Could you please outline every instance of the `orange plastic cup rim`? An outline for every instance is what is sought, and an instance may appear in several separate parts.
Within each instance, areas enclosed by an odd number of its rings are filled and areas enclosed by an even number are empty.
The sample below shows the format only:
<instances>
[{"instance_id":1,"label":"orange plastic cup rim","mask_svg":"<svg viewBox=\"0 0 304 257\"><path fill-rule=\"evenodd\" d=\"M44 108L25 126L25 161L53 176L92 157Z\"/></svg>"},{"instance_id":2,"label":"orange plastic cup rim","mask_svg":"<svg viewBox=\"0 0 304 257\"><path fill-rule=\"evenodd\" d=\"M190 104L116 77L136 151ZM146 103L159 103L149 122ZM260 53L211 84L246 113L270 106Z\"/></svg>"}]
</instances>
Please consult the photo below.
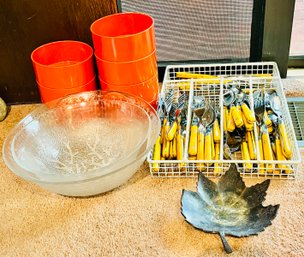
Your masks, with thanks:
<instances>
[{"instance_id":1,"label":"orange plastic cup rim","mask_svg":"<svg viewBox=\"0 0 304 257\"><path fill-rule=\"evenodd\" d=\"M93 76L95 77L88 82L82 85L70 88L53 88L47 87L43 85L39 82L36 79L36 83L38 84L38 86L44 89L56 91L66 90L67 91L71 90L85 87L90 84L95 80L96 80L96 76Z\"/></svg>"},{"instance_id":2,"label":"orange plastic cup rim","mask_svg":"<svg viewBox=\"0 0 304 257\"><path fill-rule=\"evenodd\" d=\"M93 48L89 45L85 43L80 41L70 40L64 40L60 41L56 41L44 44L40 46L33 50L31 54L31 61L37 65L47 67L51 69L62 69L62 66L53 66L45 64L43 64L35 60L34 56L37 52L43 48L48 46L57 44L62 43L76 43L83 46L87 47L87 48L89 51L90 52L88 57L85 59L76 63L73 63L65 65L64 67L70 67L80 65L86 62L92 58L94 53Z\"/></svg>"},{"instance_id":3,"label":"orange plastic cup rim","mask_svg":"<svg viewBox=\"0 0 304 257\"><path fill-rule=\"evenodd\" d=\"M154 26L154 19L150 16L146 14L142 13L134 12L128 12L124 13L119 13L108 15L98 19L92 23L90 27L91 33L97 36L110 39L113 38L126 38L130 37L144 33L152 27ZM151 25L145 29L136 33L129 34L116 36L110 36L102 35L98 33L95 32L93 28L98 23L107 19L116 18L113 16L127 16L129 15L133 15L144 16L147 18L151 19Z\"/></svg>"},{"instance_id":4,"label":"orange plastic cup rim","mask_svg":"<svg viewBox=\"0 0 304 257\"><path fill-rule=\"evenodd\" d=\"M156 54L156 50L155 49L152 53L146 56L145 57L130 61L123 61L117 62L113 61L109 61L102 59L95 54L94 55L97 60L98 61L105 62L103 63L116 64L126 64L139 62L149 58L154 55Z\"/></svg>"}]
</instances>

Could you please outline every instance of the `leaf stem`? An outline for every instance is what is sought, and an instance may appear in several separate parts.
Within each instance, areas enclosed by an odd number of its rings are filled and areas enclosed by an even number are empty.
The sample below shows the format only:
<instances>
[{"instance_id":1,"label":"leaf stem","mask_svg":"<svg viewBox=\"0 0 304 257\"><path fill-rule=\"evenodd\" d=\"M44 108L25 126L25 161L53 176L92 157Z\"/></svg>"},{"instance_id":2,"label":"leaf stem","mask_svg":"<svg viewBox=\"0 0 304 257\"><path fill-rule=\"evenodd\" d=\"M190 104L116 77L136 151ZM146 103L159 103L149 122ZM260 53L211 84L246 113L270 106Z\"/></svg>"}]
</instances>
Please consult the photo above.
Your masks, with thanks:
<instances>
[{"instance_id":1,"label":"leaf stem","mask_svg":"<svg viewBox=\"0 0 304 257\"><path fill-rule=\"evenodd\" d=\"M225 239L225 234L223 232L219 232L220 237L222 241L222 243L227 254L228 252L228 254L232 253L232 249L229 244L226 238Z\"/></svg>"}]
</instances>

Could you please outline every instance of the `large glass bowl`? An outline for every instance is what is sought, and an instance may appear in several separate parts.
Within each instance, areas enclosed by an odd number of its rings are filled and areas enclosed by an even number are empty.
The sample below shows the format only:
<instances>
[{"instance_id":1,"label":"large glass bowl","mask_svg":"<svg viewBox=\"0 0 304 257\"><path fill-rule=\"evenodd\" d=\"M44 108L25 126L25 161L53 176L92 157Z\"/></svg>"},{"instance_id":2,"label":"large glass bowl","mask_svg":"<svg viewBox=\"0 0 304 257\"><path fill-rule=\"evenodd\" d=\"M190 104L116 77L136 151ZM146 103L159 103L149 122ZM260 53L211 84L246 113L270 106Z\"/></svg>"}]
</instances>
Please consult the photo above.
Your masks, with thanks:
<instances>
[{"instance_id":1,"label":"large glass bowl","mask_svg":"<svg viewBox=\"0 0 304 257\"><path fill-rule=\"evenodd\" d=\"M71 95L49 103L38 108L27 116L13 129L9 133L3 145L3 158L6 164L16 175L33 182L50 191L68 196L86 196L93 195L108 191L127 181L144 161L147 154L156 140L160 129L160 122L156 112L151 106L142 99L126 94L115 92L93 91Z\"/></svg>"}]
</instances>

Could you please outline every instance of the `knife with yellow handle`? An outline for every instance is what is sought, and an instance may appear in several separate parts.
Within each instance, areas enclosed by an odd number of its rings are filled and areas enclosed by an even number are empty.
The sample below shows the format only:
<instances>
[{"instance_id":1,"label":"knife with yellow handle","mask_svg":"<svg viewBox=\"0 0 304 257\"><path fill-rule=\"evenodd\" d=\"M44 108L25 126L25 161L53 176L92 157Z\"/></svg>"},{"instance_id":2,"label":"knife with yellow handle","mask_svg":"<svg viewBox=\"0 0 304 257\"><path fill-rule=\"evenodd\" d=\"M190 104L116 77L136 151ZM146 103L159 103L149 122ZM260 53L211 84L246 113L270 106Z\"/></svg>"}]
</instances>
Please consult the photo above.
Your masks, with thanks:
<instances>
[{"instance_id":1,"label":"knife with yellow handle","mask_svg":"<svg viewBox=\"0 0 304 257\"><path fill-rule=\"evenodd\" d=\"M197 156L197 160L204 160L205 156L204 152L204 148L205 138L204 131L199 131L198 134L198 143ZM205 169L205 165L202 163L197 163L197 168L200 172L201 171Z\"/></svg>"},{"instance_id":2,"label":"knife with yellow handle","mask_svg":"<svg viewBox=\"0 0 304 257\"><path fill-rule=\"evenodd\" d=\"M227 131L229 132L233 132L235 130L236 126L232 115L232 111L230 109L228 113L227 126Z\"/></svg>"},{"instance_id":3,"label":"knife with yellow handle","mask_svg":"<svg viewBox=\"0 0 304 257\"><path fill-rule=\"evenodd\" d=\"M210 161L208 160L212 160L212 140L213 140L211 136L211 131L207 131L205 137L205 145L204 149L205 153L205 160ZM207 166L209 166L212 164L210 163L206 163Z\"/></svg>"},{"instance_id":4,"label":"knife with yellow handle","mask_svg":"<svg viewBox=\"0 0 304 257\"><path fill-rule=\"evenodd\" d=\"M274 161L273 160L273 156L270 139L269 136L267 128L263 127L262 129L261 127L262 139L262 144L263 148L264 160ZM267 172L272 173L273 173L275 169L274 164L268 164L266 165L267 169ZM264 126L266 126L265 124Z\"/></svg>"},{"instance_id":5,"label":"knife with yellow handle","mask_svg":"<svg viewBox=\"0 0 304 257\"><path fill-rule=\"evenodd\" d=\"M244 114L243 113L242 111L241 113L244 123L244 125L246 129L246 131L253 131L254 127L254 123L248 123L246 119Z\"/></svg>"},{"instance_id":6,"label":"knife with yellow handle","mask_svg":"<svg viewBox=\"0 0 304 257\"><path fill-rule=\"evenodd\" d=\"M154 149L153 156L153 160L160 160L161 158L161 145L160 140L161 142L161 138L159 135L158 137L155 144ZM151 170L158 172L160 168L160 167L159 163L153 163L152 166L153 169Z\"/></svg>"},{"instance_id":7,"label":"knife with yellow handle","mask_svg":"<svg viewBox=\"0 0 304 257\"><path fill-rule=\"evenodd\" d=\"M243 121L241 113L241 109L239 105L232 105L230 111L232 114L233 119L236 127L239 128L240 128L244 125L244 121Z\"/></svg>"},{"instance_id":8,"label":"knife with yellow handle","mask_svg":"<svg viewBox=\"0 0 304 257\"><path fill-rule=\"evenodd\" d=\"M256 121L254 113L253 113L245 102L241 104L241 108L243 113L245 117L244 124L245 122L246 119L246 122L250 124L255 122Z\"/></svg>"},{"instance_id":9,"label":"knife with yellow handle","mask_svg":"<svg viewBox=\"0 0 304 257\"><path fill-rule=\"evenodd\" d=\"M215 160L220 160L220 143L216 143L215 146ZM219 163L215 162L214 165L214 173L219 173L221 171L219 165Z\"/></svg>"},{"instance_id":10,"label":"knife with yellow handle","mask_svg":"<svg viewBox=\"0 0 304 257\"><path fill-rule=\"evenodd\" d=\"M257 158L255 142L252 131L247 131L246 134L246 139L248 143L248 148L251 161L252 160L256 160Z\"/></svg>"},{"instance_id":11,"label":"knife with yellow handle","mask_svg":"<svg viewBox=\"0 0 304 257\"><path fill-rule=\"evenodd\" d=\"M282 151L281 144L279 136L276 135L275 141L276 151L277 160L280 161L286 161L286 159ZM292 169L286 165L278 164L278 168L288 174L289 174L293 173Z\"/></svg>"},{"instance_id":12,"label":"knife with yellow handle","mask_svg":"<svg viewBox=\"0 0 304 257\"><path fill-rule=\"evenodd\" d=\"M216 118L213 125L212 129L213 131L212 130L213 134L213 139L215 143L219 143L221 138L221 135L219 123L218 119Z\"/></svg>"},{"instance_id":13,"label":"knife with yellow handle","mask_svg":"<svg viewBox=\"0 0 304 257\"><path fill-rule=\"evenodd\" d=\"M292 151L290 142L288 137L286 131L285 125L282 119L280 119L279 122L278 126L280 138L282 147L282 151L284 155L287 159L291 159L292 157Z\"/></svg>"},{"instance_id":14,"label":"knife with yellow handle","mask_svg":"<svg viewBox=\"0 0 304 257\"><path fill-rule=\"evenodd\" d=\"M189 155L197 155L197 150L198 128L198 121L196 117L194 116L192 120L192 122L190 130L189 148L188 151Z\"/></svg>"}]
</instances>

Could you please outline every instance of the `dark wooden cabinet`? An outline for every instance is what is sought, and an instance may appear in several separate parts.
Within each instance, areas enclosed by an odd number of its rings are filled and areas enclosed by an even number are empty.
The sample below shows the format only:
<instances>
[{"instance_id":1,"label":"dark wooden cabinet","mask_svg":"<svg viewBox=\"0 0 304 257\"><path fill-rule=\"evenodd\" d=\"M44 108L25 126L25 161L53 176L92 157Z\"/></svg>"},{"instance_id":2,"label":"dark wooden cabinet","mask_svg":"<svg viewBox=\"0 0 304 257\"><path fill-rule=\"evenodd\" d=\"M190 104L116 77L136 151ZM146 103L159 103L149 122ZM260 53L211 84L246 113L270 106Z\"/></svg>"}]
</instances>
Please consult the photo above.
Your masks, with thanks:
<instances>
[{"instance_id":1,"label":"dark wooden cabinet","mask_svg":"<svg viewBox=\"0 0 304 257\"><path fill-rule=\"evenodd\" d=\"M37 47L46 43L59 40L77 40L85 42L92 45L90 30L90 26L93 21L103 16L117 12L117 5L116 0L14 0L0 0L0 96L8 103L22 103L39 102L40 98L35 79L30 57L31 52Z\"/></svg>"}]
</instances>

